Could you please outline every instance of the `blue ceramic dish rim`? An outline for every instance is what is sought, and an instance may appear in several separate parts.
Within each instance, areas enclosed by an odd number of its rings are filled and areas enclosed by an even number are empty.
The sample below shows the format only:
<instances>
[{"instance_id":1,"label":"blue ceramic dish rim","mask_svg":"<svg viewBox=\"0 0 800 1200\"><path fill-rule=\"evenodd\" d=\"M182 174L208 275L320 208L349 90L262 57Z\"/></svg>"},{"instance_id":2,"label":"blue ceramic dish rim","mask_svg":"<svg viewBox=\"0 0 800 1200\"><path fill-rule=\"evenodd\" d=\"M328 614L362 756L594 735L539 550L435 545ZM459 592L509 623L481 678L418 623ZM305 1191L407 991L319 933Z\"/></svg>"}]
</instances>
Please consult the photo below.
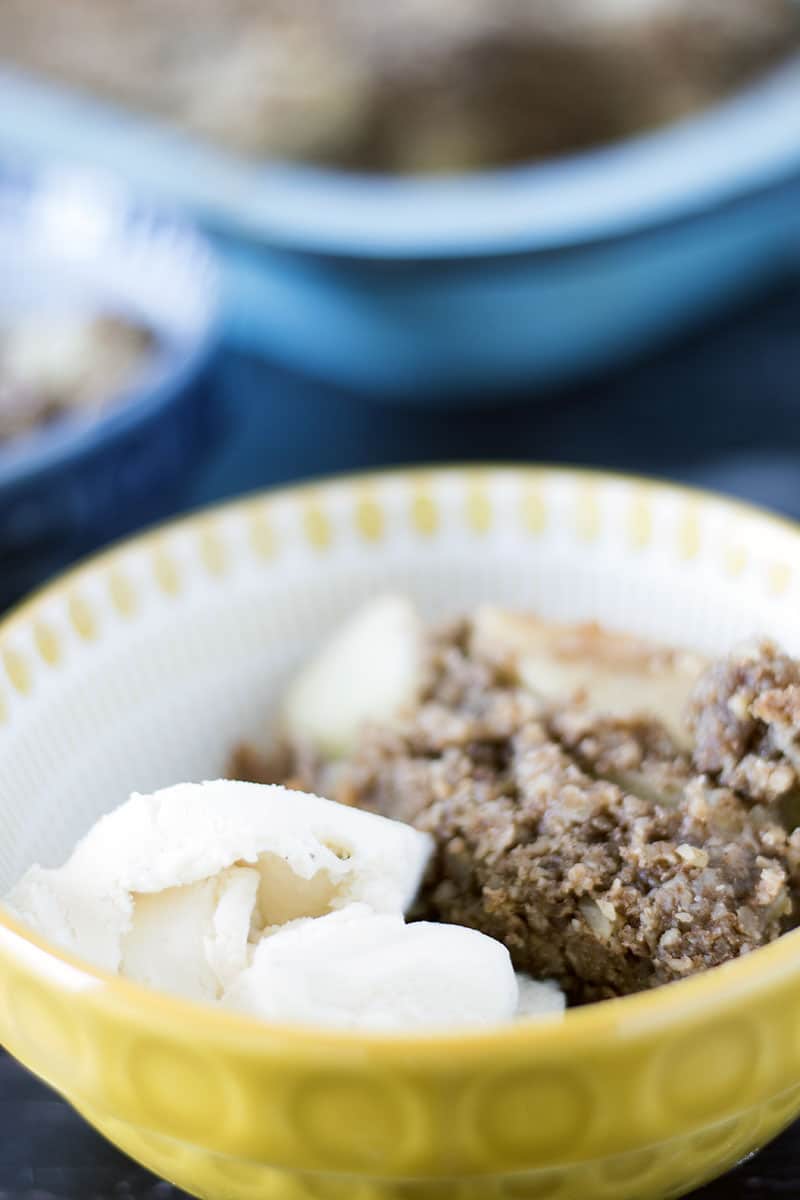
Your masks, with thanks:
<instances>
[{"instance_id":1,"label":"blue ceramic dish rim","mask_svg":"<svg viewBox=\"0 0 800 1200\"><path fill-rule=\"evenodd\" d=\"M407 259L468 258L526 253L621 237L693 214L800 175L800 58L799 54L732 97L696 115L621 142L542 163L436 179L382 177L286 163L248 164L160 125L10 70L0 71L0 146L25 144L44 153L59 145L63 153L133 174L139 185L188 206L214 229L264 243L317 254L362 259Z\"/></svg>"},{"instance_id":2,"label":"blue ceramic dish rim","mask_svg":"<svg viewBox=\"0 0 800 1200\"><path fill-rule=\"evenodd\" d=\"M124 440L125 436L151 421L198 377L211 361L221 342L221 309L216 257L207 241L186 221L128 196L124 214L127 225L142 225L157 236L179 233L181 241L180 259L183 268L197 268L204 273L208 299L207 311L191 337L180 343L170 339L128 384L112 395L102 413L89 418L69 417L0 445L0 489L18 487L35 479L37 484L102 450L108 443ZM37 176L32 172L27 190L32 199L37 189ZM95 180L90 172L81 174L90 188ZM154 321L153 332L158 335L158 325ZM73 181L80 176L70 172Z\"/></svg>"}]
</instances>

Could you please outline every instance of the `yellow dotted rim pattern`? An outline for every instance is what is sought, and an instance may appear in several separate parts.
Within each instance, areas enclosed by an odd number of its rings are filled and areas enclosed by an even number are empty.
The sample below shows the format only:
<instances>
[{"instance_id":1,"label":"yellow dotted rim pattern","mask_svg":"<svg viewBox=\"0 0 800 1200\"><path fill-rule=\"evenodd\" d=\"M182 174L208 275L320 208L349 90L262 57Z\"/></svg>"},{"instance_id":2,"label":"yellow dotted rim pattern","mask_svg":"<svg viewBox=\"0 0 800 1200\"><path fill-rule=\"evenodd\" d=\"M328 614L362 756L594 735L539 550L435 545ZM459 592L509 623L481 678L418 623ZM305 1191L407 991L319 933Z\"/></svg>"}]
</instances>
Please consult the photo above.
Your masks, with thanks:
<instances>
[{"instance_id":1,"label":"yellow dotted rim pattern","mask_svg":"<svg viewBox=\"0 0 800 1200\"><path fill-rule=\"evenodd\" d=\"M659 493L676 499L676 514L671 542L676 561L689 565L703 555L703 519L710 509L730 515L728 534L709 550L720 572L729 579L739 579L749 567L759 570L765 594L782 597L796 590L798 576L787 555L757 562L745 546L738 525L742 519L764 524L795 539L799 532L790 522L742 503L695 490L621 475L581 470L514 466L508 467L422 469L403 472L379 472L268 492L172 523L96 557L17 609L0 627L0 722L8 715L7 693L28 694L33 677L24 652L7 644L12 630L33 615L35 627L34 642L40 659L50 668L60 663L63 649L56 633L38 611L45 596L62 595L68 587L67 611L70 625L82 640L91 641L101 635L93 605L81 592L80 585L87 577L101 573L115 613L128 619L135 617L139 600L134 582L124 573L125 550L141 546L149 552L151 574L163 596L177 597L185 587L181 562L169 544L171 530L194 530L199 558L209 576L223 580L231 563L221 516L244 516L249 550L254 558L267 562L276 559L282 549L271 520L274 507L290 497L300 508L299 532L309 548L322 554L331 547L337 532L328 502L332 488L350 491L350 523L361 541L378 545L386 538L389 524L380 486L403 484L407 490L406 527L421 539L433 539L446 530L444 506L437 496L437 481L457 478L462 485L461 518L466 529L479 538L491 532L495 518L491 483L499 478L513 479L519 487L515 518L526 537L543 537L554 522L570 529L578 544L591 544L601 536L604 526L603 499L609 488L625 488L624 508L613 516L625 529L629 547L640 553L661 542L653 517ZM566 484L571 492L571 511L564 515L547 495L550 485Z\"/></svg>"}]
</instances>

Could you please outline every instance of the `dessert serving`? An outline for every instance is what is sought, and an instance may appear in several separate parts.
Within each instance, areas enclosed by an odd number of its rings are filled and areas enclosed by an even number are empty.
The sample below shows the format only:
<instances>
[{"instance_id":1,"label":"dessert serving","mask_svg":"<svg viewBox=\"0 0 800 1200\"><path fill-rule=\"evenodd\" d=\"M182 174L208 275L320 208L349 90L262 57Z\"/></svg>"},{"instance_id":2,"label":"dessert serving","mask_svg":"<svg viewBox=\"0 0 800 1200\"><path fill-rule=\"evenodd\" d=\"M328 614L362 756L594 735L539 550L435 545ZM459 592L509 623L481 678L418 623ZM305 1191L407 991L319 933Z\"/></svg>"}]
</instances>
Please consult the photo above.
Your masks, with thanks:
<instances>
[{"instance_id":1,"label":"dessert serving","mask_svg":"<svg viewBox=\"0 0 800 1200\"><path fill-rule=\"evenodd\" d=\"M129 1155L191 1194L249 1200L254 1196L417 1195L423 1200L575 1196L585 1200L660 1200L690 1192L768 1142L800 1114L794 739L800 540L795 526L731 501L658 483L572 470L493 466L388 472L278 490L175 522L103 554L30 599L0 629L0 891L13 905L0 904L0 1042ZM255 789L222 778L250 773Z\"/></svg>"},{"instance_id":2,"label":"dessert serving","mask_svg":"<svg viewBox=\"0 0 800 1200\"><path fill-rule=\"evenodd\" d=\"M777 938L798 921L800 838L791 818L800 781L800 665L766 641L714 662L591 625L564 625L489 607L445 626L426 629L408 599L385 595L355 614L293 681L284 698L281 740L270 753L245 743L234 753L229 774L240 781L177 785L147 797L136 795L94 826L61 869L31 868L6 900L9 907L41 934L106 970L194 1000L247 1011L266 1019L390 1030L489 1024L561 1011L565 998L579 1004L653 988L728 961Z\"/></svg>"},{"instance_id":3,"label":"dessert serving","mask_svg":"<svg viewBox=\"0 0 800 1200\"><path fill-rule=\"evenodd\" d=\"M391 171L459 170L555 155L617 139L701 109L753 79L800 47L800 19L791 0L527 0L449 0L378 6L369 0L168 0L138 0L74 0L63 6L44 0L5 0L0 7L0 57L10 63L158 117L240 153Z\"/></svg>"},{"instance_id":4,"label":"dessert serving","mask_svg":"<svg viewBox=\"0 0 800 1200\"><path fill-rule=\"evenodd\" d=\"M284 742L271 754L247 744L238 749L229 767L232 776L265 780L284 778L342 802L407 822L434 838L436 847L417 906L420 916L474 927L506 944L517 969L560 983L573 1003L618 996L678 980L772 941L797 921L800 877L800 831L793 831L792 811L800 773L800 665L766 641L714 662L588 625L561 625L484 607L467 620L426 632L409 601L387 596L359 612L293 683L284 703Z\"/></svg>"}]
</instances>

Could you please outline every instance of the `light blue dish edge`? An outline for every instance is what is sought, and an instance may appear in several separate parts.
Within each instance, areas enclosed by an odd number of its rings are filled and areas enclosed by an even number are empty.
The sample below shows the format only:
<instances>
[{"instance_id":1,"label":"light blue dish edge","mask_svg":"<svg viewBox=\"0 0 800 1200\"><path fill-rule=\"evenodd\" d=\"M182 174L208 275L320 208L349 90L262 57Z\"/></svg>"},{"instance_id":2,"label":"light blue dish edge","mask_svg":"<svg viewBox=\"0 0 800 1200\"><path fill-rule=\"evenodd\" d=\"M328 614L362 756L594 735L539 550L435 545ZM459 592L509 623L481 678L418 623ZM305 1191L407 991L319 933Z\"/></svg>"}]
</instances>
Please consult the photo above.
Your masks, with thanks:
<instances>
[{"instance_id":1,"label":"light blue dish edge","mask_svg":"<svg viewBox=\"0 0 800 1200\"><path fill-rule=\"evenodd\" d=\"M113 171L155 196L186 206L211 227L270 244L321 254L390 259L470 257L533 252L621 236L695 213L750 191L771 186L800 170L800 57L795 57L759 82L699 115L620 143L541 164L440 179L383 178L287 164L263 165L240 161L164 127L11 70L0 70L0 150L85 162Z\"/></svg>"}]
</instances>

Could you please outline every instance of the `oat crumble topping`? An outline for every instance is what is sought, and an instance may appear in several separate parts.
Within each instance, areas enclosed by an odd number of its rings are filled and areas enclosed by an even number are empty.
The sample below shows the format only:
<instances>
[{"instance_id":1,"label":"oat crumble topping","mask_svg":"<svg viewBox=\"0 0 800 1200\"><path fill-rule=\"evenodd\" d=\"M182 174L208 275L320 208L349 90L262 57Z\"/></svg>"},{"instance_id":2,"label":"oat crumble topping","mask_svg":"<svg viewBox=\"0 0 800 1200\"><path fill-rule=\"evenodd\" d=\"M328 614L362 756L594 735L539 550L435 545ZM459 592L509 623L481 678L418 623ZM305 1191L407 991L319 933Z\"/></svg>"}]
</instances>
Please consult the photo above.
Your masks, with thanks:
<instances>
[{"instance_id":1,"label":"oat crumble topping","mask_svg":"<svg viewBox=\"0 0 800 1200\"><path fill-rule=\"evenodd\" d=\"M772 941L794 922L800 871L800 831L788 832L779 806L797 790L800 767L800 665L767 643L707 667L687 693L687 743L681 746L656 713L607 716L592 709L580 689L555 701L520 685L512 657L476 643L472 622L458 621L429 635L421 703L391 726L366 729L353 754L341 762L323 762L298 747L272 765L242 747L231 762L231 774L260 780L288 776L292 783L406 822L435 835L438 851L419 903L425 916L475 927L507 944L517 969L560 982L574 1004L621 995L677 980Z\"/></svg>"}]
</instances>

